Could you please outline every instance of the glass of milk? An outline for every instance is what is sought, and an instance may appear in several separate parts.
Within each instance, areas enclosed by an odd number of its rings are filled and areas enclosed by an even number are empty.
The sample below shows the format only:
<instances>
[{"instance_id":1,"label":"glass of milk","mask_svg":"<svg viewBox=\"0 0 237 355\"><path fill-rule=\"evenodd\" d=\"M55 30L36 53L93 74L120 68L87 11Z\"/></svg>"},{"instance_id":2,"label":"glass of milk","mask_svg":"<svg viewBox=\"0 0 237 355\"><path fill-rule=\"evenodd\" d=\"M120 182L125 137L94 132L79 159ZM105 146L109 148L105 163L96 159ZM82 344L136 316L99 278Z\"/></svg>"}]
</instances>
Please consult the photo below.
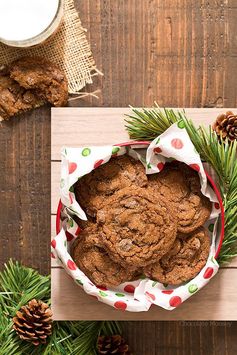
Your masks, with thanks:
<instances>
[{"instance_id":1,"label":"glass of milk","mask_svg":"<svg viewBox=\"0 0 237 355\"><path fill-rule=\"evenodd\" d=\"M34 46L43 42L53 34L58 28L62 19L63 13L63 6L64 0L0 0L0 41L8 45L16 47L29 47Z\"/></svg>"}]
</instances>

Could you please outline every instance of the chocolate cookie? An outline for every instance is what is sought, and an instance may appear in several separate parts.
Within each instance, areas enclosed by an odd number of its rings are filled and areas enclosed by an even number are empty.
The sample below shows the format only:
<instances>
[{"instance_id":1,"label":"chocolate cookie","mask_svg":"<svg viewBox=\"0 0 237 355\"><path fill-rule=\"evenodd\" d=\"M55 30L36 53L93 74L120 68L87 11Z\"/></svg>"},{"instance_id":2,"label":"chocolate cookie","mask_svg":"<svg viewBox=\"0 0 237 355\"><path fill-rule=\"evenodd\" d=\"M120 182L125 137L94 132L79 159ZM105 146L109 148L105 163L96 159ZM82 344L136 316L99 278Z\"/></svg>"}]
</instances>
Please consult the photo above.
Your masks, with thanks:
<instances>
[{"instance_id":1,"label":"chocolate cookie","mask_svg":"<svg viewBox=\"0 0 237 355\"><path fill-rule=\"evenodd\" d=\"M157 174L149 175L149 188L154 195L161 196L166 199L166 201L172 205L178 220L178 231L184 233L189 233L193 231L204 224L210 215L212 206L209 199L201 193L201 188L198 173L183 163L177 163L173 164L166 164L162 172Z\"/></svg>"},{"instance_id":2,"label":"chocolate cookie","mask_svg":"<svg viewBox=\"0 0 237 355\"><path fill-rule=\"evenodd\" d=\"M192 233L187 235L178 236L169 252L158 261L155 263L150 265L144 269L145 276L162 283L173 285L178 285L193 278L200 272L207 262L210 246L210 240L207 231L202 227Z\"/></svg>"},{"instance_id":3,"label":"chocolate cookie","mask_svg":"<svg viewBox=\"0 0 237 355\"><path fill-rule=\"evenodd\" d=\"M113 195L116 192L126 187L135 186L147 186L147 177L145 173L145 169L141 162L134 159L126 155L117 157L113 158L107 163L102 165L88 174L82 177L74 186L75 195L77 200L88 216L92 217L96 216L97 209L107 202L108 197Z\"/></svg>"},{"instance_id":4,"label":"chocolate cookie","mask_svg":"<svg viewBox=\"0 0 237 355\"><path fill-rule=\"evenodd\" d=\"M122 283L136 279L139 275L139 272L131 271L123 267L119 264L114 262L103 247L100 241L100 233L94 228L88 228L81 232L78 238L73 245L72 256L75 262L80 269L80 270L84 272L92 282L99 286L114 287L119 285Z\"/></svg>"},{"instance_id":5,"label":"chocolate cookie","mask_svg":"<svg viewBox=\"0 0 237 355\"><path fill-rule=\"evenodd\" d=\"M175 218L166 204L162 199L154 201L154 197L149 194L146 190L138 187L128 187L117 192L111 197L106 205L97 212L97 222L102 229L103 233L103 243L108 250L111 258L125 266L131 265L135 267L139 267L146 266L154 260L160 259L165 254L166 254L174 242L176 236L177 226Z\"/></svg>"},{"instance_id":6,"label":"chocolate cookie","mask_svg":"<svg viewBox=\"0 0 237 355\"><path fill-rule=\"evenodd\" d=\"M23 57L12 63L10 73L11 78L18 82L20 86L28 90L33 90L44 100L48 102L57 107L66 105L68 98L68 85L66 77L62 71L53 63L49 61L39 57Z\"/></svg>"},{"instance_id":7,"label":"chocolate cookie","mask_svg":"<svg viewBox=\"0 0 237 355\"><path fill-rule=\"evenodd\" d=\"M8 67L2 67L0 70L0 118L4 119L4 120L8 119L13 116L43 105L46 102L40 97L34 91L26 89L22 87L14 80L10 78L10 73Z\"/></svg>"}]
</instances>

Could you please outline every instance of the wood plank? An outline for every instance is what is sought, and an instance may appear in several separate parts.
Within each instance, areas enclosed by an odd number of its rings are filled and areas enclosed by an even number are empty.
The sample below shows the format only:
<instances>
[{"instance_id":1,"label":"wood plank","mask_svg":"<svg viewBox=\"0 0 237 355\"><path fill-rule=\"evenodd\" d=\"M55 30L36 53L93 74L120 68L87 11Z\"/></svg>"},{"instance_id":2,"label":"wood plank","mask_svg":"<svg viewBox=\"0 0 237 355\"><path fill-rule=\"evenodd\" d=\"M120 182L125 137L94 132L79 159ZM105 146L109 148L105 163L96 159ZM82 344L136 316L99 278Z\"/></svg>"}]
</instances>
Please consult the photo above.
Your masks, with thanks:
<instances>
[{"instance_id":1,"label":"wood plank","mask_svg":"<svg viewBox=\"0 0 237 355\"><path fill-rule=\"evenodd\" d=\"M115 144L121 142L128 141L129 139L124 127L124 115L133 112L128 108L53 108L52 111L51 155L51 160L55 161L61 159L60 155L61 147L66 146L77 147L81 146L94 145ZM223 113L223 109L211 108L200 109L194 108L185 108L187 115L198 125L210 125L220 113ZM231 108L227 110L235 110Z\"/></svg>"},{"instance_id":2,"label":"wood plank","mask_svg":"<svg viewBox=\"0 0 237 355\"><path fill-rule=\"evenodd\" d=\"M127 341L130 346L132 351L136 351L135 355L210 355L235 355L237 351L236 335L237 329L237 322L225 321L213 321L209 322L205 321L197 321L193 322L189 321L168 321L164 322L148 321L145 322L141 321L131 322L133 321L127 321L121 323Z\"/></svg>"},{"instance_id":3,"label":"wood plank","mask_svg":"<svg viewBox=\"0 0 237 355\"><path fill-rule=\"evenodd\" d=\"M154 306L147 312L137 313L121 312L101 303L89 296L77 285L73 281L65 272L62 268L52 268L52 304L54 320L109 320L188 320L237 320L236 296L237 292L237 283L232 281L237 279L237 269L223 269L215 276L208 285L193 296L178 308L172 312L164 310L158 307Z\"/></svg>"},{"instance_id":4,"label":"wood plank","mask_svg":"<svg viewBox=\"0 0 237 355\"><path fill-rule=\"evenodd\" d=\"M1 123L0 132L0 184L1 188L0 195L1 206L0 227L1 242L0 255L0 267L11 258L21 261L24 264L35 268L44 273L48 273L50 269L49 249L50 225L50 137L50 113L48 108L44 107L10 121Z\"/></svg>"}]
</instances>

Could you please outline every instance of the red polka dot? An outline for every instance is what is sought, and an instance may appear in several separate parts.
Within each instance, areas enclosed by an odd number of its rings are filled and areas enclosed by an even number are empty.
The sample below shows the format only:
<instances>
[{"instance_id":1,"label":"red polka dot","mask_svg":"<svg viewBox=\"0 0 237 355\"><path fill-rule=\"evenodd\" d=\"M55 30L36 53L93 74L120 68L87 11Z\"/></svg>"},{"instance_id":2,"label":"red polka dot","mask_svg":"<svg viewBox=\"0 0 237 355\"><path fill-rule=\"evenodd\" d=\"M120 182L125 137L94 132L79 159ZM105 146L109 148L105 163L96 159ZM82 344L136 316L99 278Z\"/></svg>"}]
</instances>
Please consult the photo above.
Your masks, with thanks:
<instances>
[{"instance_id":1,"label":"red polka dot","mask_svg":"<svg viewBox=\"0 0 237 355\"><path fill-rule=\"evenodd\" d=\"M79 226L75 232L75 235L78 236L81 231L81 228Z\"/></svg>"},{"instance_id":2,"label":"red polka dot","mask_svg":"<svg viewBox=\"0 0 237 355\"><path fill-rule=\"evenodd\" d=\"M148 292L145 293L147 297L151 299L153 301L155 301L156 298L155 295L152 294Z\"/></svg>"},{"instance_id":3,"label":"red polka dot","mask_svg":"<svg viewBox=\"0 0 237 355\"><path fill-rule=\"evenodd\" d=\"M212 274L213 276L214 269L212 267L208 267L205 271L203 277L205 278L203 279L207 279L211 278Z\"/></svg>"},{"instance_id":4,"label":"red polka dot","mask_svg":"<svg viewBox=\"0 0 237 355\"><path fill-rule=\"evenodd\" d=\"M161 162L157 164L157 168L159 169L160 172L164 167L164 163Z\"/></svg>"},{"instance_id":5,"label":"red polka dot","mask_svg":"<svg viewBox=\"0 0 237 355\"><path fill-rule=\"evenodd\" d=\"M127 306L127 304L126 303L121 301L118 301L114 303L114 307L117 309L124 310L126 310Z\"/></svg>"},{"instance_id":6,"label":"red polka dot","mask_svg":"<svg viewBox=\"0 0 237 355\"><path fill-rule=\"evenodd\" d=\"M181 149L183 148L183 144L182 140L178 138L173 138L175 139L172 139L171 143L172 147L174 147L176 149Z\"/></svg>"},{"instance_id":7,"label":"red polka dot","mask_svg":"<svg viewBox=\"0 0 237 355\"><path fill-rule=\"evenodd\" d=\"M220 209L220 207L219 203L216 202L214 205L216 209Z\"/></svg>"},{"instance_id":8,"label":"red polka dot","mask_svg":"<svg viewBox=\"0 0 237 355\"><path fill-rule=\"evenodd\" d=\"M69 170L69 174L72 174L77 168L77 164L73 162L69 162L68 168Z\"/></svg>"},{"instance_id":9,"label":"red polka dot","mask_svg":"<svg viewBox=\"0 0 237 355\"><path fill-rule=\"evenodd\" d=\"M52 240L51 245L55 250L56 247L56 240Z\"/></svg>"},{"instance_id":10,"label":"red polka dot","mask_svg":"<svg viewBox=\"0 0 237 355\"><path fill-rule=\"evenodd\" d=\"M76 264L71 260L68 260L67 265L70 270L76 270L77 268Z\"/></svg>"},{"instance_id":11,"label":"red polka dot","mask_svg":"<svg viewBox=\"0 0 237 355\"><path fill-rule=\"evenodd\" d=\"M153 151L156 153L161 153L162 151L163 150L159 147L156 147L156 149L155 147Z\"/></svg>"},{"instance_id":12,"label":"red polka dot","mask_svg":"<svg viewBox=\"0 0 237 355\"><path fill-rule=\"evenodd\" d=\"M100 285L96 287L98 288L103 291L109 290L104 286Z\"/></svg>"},{"instance_id":13,"label":"red polka dot","mask_svg":"<svg viewBox=\"0 0 237 355\"><path fill-rule=\"evenodd\" d=\"M162 290L163 295L164 294L168 294L168 295L173 293L173 290Z\"/></svg>"},{"instance_id":14,"label":"red polka dot","mask_svg":"<svg viewBox=\"0 0 237 355\"><path fill-rule=\"evenodd\" d=\"M51 252L51 258L56 259L55 255Z\"/></svg>"},{"instance_id":15,"label":"red polka dot","mask_svg":"<svg viewBox=\"0 0 237 355\"><path fill-rule=\"evenodd\" d=\"M189 167L193 169L194 170L195 170L199 172L200 170L200 166L197 164L190 164Z\"/></svg>"},{"instance_id":16,"label":"red polka dot","mask_svg":"<svg viewBox=\"0 0 237 355\"><path fill-rule=\"evenodd\" d=\"M67 230L65 234L66 234L67 241L69 241L69 242L74 239L74 237L71 233L70 234Z\"/></svg>"},{"instance_id":17,"label":"red polka dot","mask_svg":"<svg viewBox=\"0 0 237 355\"><path fill-rule=\"evenodd\" d=\"M124 291L130 293L132 293L133 294L135 290L135 287L132 285L127 285L124 287Z\"/></svg>"},{"instance_id":18,"label":"red polka dot","mask_svg":"<svg viewBox=\"0 0 237 355\"><path fill-rule=\"evenodd\" d=\"M170 300L169 302L170 306L174 307L178 307L182 302L182 299L178 296L173 296Z\"/></svg>"},{"instance_id":19,"label":"red polka dot","mask_svg":"<svg viewBox=\"0 0 237 355\"><path fill-rule=\"evenodd\" d=\"M105 161L103 159L96 161L94 164L94 169L98 168L101 164L102 166L102 163Z\"/></svg>"}]
</instances>

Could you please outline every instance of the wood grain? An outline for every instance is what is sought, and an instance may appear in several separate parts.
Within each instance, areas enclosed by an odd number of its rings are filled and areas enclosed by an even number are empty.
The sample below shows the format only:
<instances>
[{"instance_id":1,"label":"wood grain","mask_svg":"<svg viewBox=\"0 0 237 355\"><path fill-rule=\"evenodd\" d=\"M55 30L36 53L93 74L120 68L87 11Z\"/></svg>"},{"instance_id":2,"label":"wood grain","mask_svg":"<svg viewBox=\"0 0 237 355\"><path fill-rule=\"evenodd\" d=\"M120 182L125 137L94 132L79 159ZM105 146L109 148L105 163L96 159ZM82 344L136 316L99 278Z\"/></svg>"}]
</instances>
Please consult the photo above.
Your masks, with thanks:
<instances>
[{"instance_id":1,"label":"wood grain","mask_svg":"<svg viewBox=\"0 0 237 355\"><path fill-rule=\"evenodd\" d=\"M0 233L1 237L0 260L0 267L11 257L37 269L43 273L48 272L49 268L50 249L48 244L50 233L50 160L50 112L45 108L40 108L29 114L1 124L0 131L0 199L2 207L0 218Z\"/></svg>"},{"instance_id":2,"label":"wood grain","mask_svg":"<svg viewBox=\"0 0 237 355\"><path fill-rule=\"evenodd\" d=\"M70 108L52 108L52 118L51 157L52 161L60 161L61 157L60 154L62 146L74 146L74 147L90 145L95 145L112 144L129 141L129 137L124 128L126 115L132 113L131 108L95 108ZM223 113L223 109L213 108L198 109L190 108L185 108L187 116L194 121L197 126L202 125L210 125L220 113ZM234 110L232 107L225 110Z\"/></svg>"},{"instance_id":3,"label":"wood grain","mask_svg":"<svg viewBox=\"0 0 237 355\"><path fill-rule=\"evenodd\" d=\"M161 320L227 320L232 319L237 320L237 314L233 309L236 303L235 298L237 291L237 283L230 281L237 279L237 260L235 259L225 270L221 270L220 274L202 291L183 304L176 312L170 312L154 307L148 312L138 314L125 312L121 314L114 309L93 300L68 278L63 269L57 266L54 259L52 259L52 290L51 294L54 317L58 320L71 319L99 319ZM124 113L130 110L122 108L74 108L72 109L53 109L52 114L51 183L51 220L53 224L53 233L55 233L55 216L59 199L60 163L60 155L61 147L66 145L73 147L97 145L127 141L128 137L124 130L123 121ZM191 108L186 110L188 115L196 124L210 124L213 120L222 110L220 109L199 109ZM58 297L61 293L65 297ZM230 296L226 299L226 293ZM225 290L223 293L218 290ZM218 293L218 297L214 296Z\"/></svg>"},{"instance_id":4,"label":"wood grain","mask_svg":"<svg viewBox=\"0 0 237 355\"><path fill-rule=\"evenodd\" d=\"M134 347L131 348L135 350L135 355L205 355L235 355L237 351L236 335L237 327L237 322L207 322L197 321L193 322L187 321L179 321L153 322L149 321L145 322L139 321L134 322L128 321L122 323L123 327L126 331L125 336L130 344Z\"/></svg>"}]
</instances>

